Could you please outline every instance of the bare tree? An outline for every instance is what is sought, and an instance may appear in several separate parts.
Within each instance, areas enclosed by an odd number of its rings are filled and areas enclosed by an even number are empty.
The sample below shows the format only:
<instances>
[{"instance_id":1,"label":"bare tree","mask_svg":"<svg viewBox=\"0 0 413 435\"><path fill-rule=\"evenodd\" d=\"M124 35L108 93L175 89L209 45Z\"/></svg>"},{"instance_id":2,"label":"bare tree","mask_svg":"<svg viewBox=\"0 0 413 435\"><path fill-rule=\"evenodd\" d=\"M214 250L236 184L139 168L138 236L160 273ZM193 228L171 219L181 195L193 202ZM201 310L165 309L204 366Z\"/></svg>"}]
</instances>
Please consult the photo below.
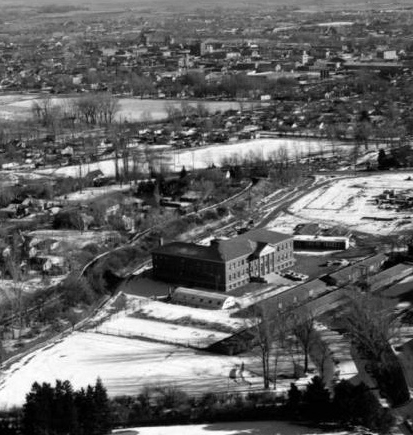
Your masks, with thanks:
<instances>
[{"instance_id":1,"label":"bare tree","mask_svg":"<svg viewBox=\"0 0 413 435\"><path fill-rule=\"evenodd\" d=\"M310 350L315 338L315 319L311 312L304 312L302 311L298 313L294 313L291 317L292 323L292 330L296 337L304 355L304 372L307 373L308 371Z\"/></svg>"},{"instance_id":2,"label":"bare tree","mask_svg":"<svg viewBox=\"0 0 413 435\"><path fill-rule=\"evenodd\" d=\"M106 124L110 124L114 121L114 117L115 117L120 108L119 100L110 93L103 93L98 95L98 100L97 98L98 108L98 115L100 123Z\"/></svg>"},{"instance_id":3,"label":"bare tree","mask_svg":"<svg viewBox=\"0 0 413 435\"><path fill-rule=\"evenodd\" d=\"M409 392L404 374L399 362L389 342L393 338L397 336L399 324L388 301L370 294L361 292L356 289L347 293L349 304L343 319L344 326L359 355L369 361L371 373L377 382L382 396L389 400L392 406L401 405L409 399Z\"/></svg>"},{"instance_id":4,"label":"bare tree","mask_svg":"<svg viewBox=\"0 0 413 435\"><path fill-rule=\"evenodd\" d=\"M102 124L111 124L114 120L115 115L119 110L119 103L118 99L109 93L95 93L91 94L87 94L77 99L75 103L77 114L80 119L83 119L86 124L96 124L99 122Z\"/></svg>"},{"instance_id":5,"label":"bare tree","mask_svg":"<svg viewBox=\"0 0 413 435\"><path fill-rule=\"evenodd\" d=\"M87 124L96 124L97 121L98 103L96 99L95 94L87 94L78 98L76 101L77 116L81 119Z\"/></svg>"},{"instance_id":6,"label":"bare tree","mask_svg":"<svg viewBox=\"0 0 413 435\"><path fill-rule=\"evenodd\" d=\"M12 319L12 324L16 326L19 332L18 337L19 339L21 336L21 331L23 327L23 322L24 300L23 293L24 283L27 278L25 269L21 254L21 244L19 236L16 234L13 238L6 255L6 263L7 269L12 278L13 283L12 287L13 293L10 298L10 303ZM14 328L13 333L14 335Z\"/></svg>"},{"instance_id":7,"label":"bare tree","mask_svg":"<svg viewBox=\"0 0 413 435\"><path fill-rule=\"evenodd\" d=\"M285 341L287 326L287 315L277 308L271 307L262 303L253 306L249 310L249 324L250 330L253 334L253 343L255 346L257 356L261 363L263 374L264 389L268 389L272 380L275 389L279 358L281 354L281 348Z\"/></svg>"}]
</instances>

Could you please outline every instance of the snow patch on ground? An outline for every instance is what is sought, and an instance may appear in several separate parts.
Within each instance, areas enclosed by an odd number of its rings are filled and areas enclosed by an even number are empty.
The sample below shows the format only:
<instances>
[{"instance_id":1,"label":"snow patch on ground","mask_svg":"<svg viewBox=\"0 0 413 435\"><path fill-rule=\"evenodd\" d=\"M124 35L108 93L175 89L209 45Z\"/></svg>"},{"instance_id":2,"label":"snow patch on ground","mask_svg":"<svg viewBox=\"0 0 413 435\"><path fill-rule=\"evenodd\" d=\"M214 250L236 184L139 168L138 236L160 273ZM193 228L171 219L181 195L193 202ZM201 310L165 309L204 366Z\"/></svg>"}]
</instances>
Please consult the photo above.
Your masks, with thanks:
<instances>
[{"instance_id":1,"label":"snow patch on ground","mask_svg":"<svg viewBox=\"0 0 413 435\"><path fill-rule=\"evenodd\" d=\"M380 209L373 199L387 189L393 189L397 192L404 191L413 194L413 182L407 181L408 177L413 177L413 173L405 172L393 173L339 180L330 186L319 188L300 199L291 206L288 211L293 215L284 214L282 219L278 219L269 226L279 228L284 226L284 231L291 231L291 227L295 226L297 221L303 222L314 221L327 223L334 224L342 224L363 232L374 234L387 235L402 230L410 230L413 226L412 220L413 210L399 211L392 209ZM389 221L377 221L373 218L394 219Z\"/></svg>"},{"instance_id":2,"label":"snow patch on ground","mask_svg":"<svg viewBox=\"0 0 413 435\"><path fill-rule=\"evenodd\" d=\"M223 310L210 310L199 308L194 308L185 306L169 304L156 301L147 301L142 307L136 310L143 314L159 320L176 321L182 320L184 318L188 319L188 321L201 322L208 324L213 324L223 326L227 328L232 328L234 332L241 328L245 328L246 324L245 319L234 318L230 317L230 312Z\"/></svg>"},{"instance_id":3,"label":"snow patch on ground","mask_svg":"<svg viewBox=\"0 0 413 435\"><path fill-rule=\"evenodd\" d=\"M146 338L167 343L177 344L201 348L205 348L230 336L232 334L218 332L210 329L203 329L187 326L183 326L176 324L124 316L122 312L107 321L95 328L95 331L104 334L133 338Z\"/></svg>"},{"instance_id":4,"label":"snow patch on ground","mask_svg":"<svg viewBox=\"0 0 413 435\"><path fill-rule=\"evenodd\" d=\"M62 196L56 197L57 200L72 201L87 201L96 199L104 195L117 192L123 192L131 190L131 186L127 184L121 185L117 184L115 185L110 185L102 187L89 188L85 188L81 191L73 192Z\"/></svg>"},{"instance_id":5,"label":"snow patch on ground","mask_svg":"<svg viewBox=\"0 0 413 435\"><path fill-rule=\"evenodd\" d=\"M303 426L294 425L290 423L277 421L267 421L263 422L257 421L252 422L240 422L220 423L210 424L179 426L140 427L136 428L114 430L112 433L120 435L201 435L213 433L215 435L271 435L313 435L317 434L332 435L350 435L350 432L325 432L318 429L310 428Z\"/></svg>"},{"instance_id":6,"label":"snow patch on ground","mask_svg":"<svg viewBox=\"0 0 413 435\"><path fill-rule=\"evenodd\" d=\"M54 383L56 379L67 379L77 388L84 387L88 384L94 384L99 375L111 396L139 394L140 390L148 385L173 385L195 395L208 391L225 392L229 390L262 389L262 377L254 375L247 370L255 361L253 357L229 357L200 352L190 349L171 345L86 332L76 332L55 344L39 349L24 357L0 374L0 408L21 404L34 381ZM228 376L230 371L236 364L240 365L244 361L246 366L245 377L251 386L229 380Z\"/></svg>"},{"instance_id":7,"label":"snow patch on ground","mask_svg":"<svg viewBox=\"0 0 413 435\"><path fill-rule=\"evenodd\" d=\"M17 283L12 280L0 279L0 303L7 301L10 301L19 297L20 292L24 295L29 295L33 294L50 286L54 286L60 283L65 279L66 275L60 275L58 276L50 277L47 283L40 277L31 278L23 282L17 282Z\"/></svg>"},{"instance_id":8,"label":"snow patch on ground","mask_svg":"<svg viewBox=\"0 0 413 435\"><path fill-rule=\"evenodd\" d=\"M172 171L179 171L184 165L188 170L197 169L203 169L213 165L220 166L225 158L229 158L235 156L239 160L252 156L267 159L285 149L287 156L291 159L312 153L321 151L326 152L332 149L332 144L328 141L280 138L274 138L272 139L256 139L229 144L218 144L190 149L181 149L177 150L167 149L159 152L159 160L162 160L162 165L168 165ZM116 172L115 158L103 161L89 163L81 165L69 166L39 170L37 172L40 174L77 177L81 174L85 175L89 172L97 170L101 170L105 176L114 176ZM124 165L121 158L118 163L121 170ZM348 148L346 145L342 145L343 148Z\"/></svg>"}]
</instances>

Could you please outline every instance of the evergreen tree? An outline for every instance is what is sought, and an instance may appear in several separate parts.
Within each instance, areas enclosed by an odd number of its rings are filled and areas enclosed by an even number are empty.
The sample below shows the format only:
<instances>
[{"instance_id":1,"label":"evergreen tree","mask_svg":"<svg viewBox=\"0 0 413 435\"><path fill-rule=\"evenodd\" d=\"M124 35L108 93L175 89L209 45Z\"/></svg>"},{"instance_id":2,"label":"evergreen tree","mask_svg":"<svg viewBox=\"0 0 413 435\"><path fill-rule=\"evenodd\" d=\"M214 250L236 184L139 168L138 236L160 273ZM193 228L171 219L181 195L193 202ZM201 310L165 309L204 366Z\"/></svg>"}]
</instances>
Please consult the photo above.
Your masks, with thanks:
<instances>
[{"instance_id":1,"label":"evergreen tree","mask_svg":"<svg viewBox=\"0 0 413 435\"><path fill-rule=\"evenodd\" d=\"M70 382L57 380L54 388L45 383L41 384L34 383L31 390L27 395L23 409L22 430L22 435L104 435L109 432L112 420L107 392L99 378L94 388L89 385L86 390L74 391Z\"/></svg>"},{"instance_id":2,"label":"evergreen tree","mask_svg":"<svg viewBox=\"0 0 413 435\"><path fill-rule=\"evenodd\" d=\"M86 434L89 428L89 424L88 413L90 410L88 401L86 397L86 391L82 388L75 393L74 402L75 406L78 411L78 431L79 435L83 435Z\"/></svg>"},{"instance_id":3,"label":"evergreen tree","mask_svg":"<svg viewBox=\"0 0 413 435\"><path fill-rule=\"evenodd\" d=\"M289 414L293 416L293 415L296 416L300 414L300 408L301 404L302 396L301 392L294 383L290 383L290 388L288 392L287 407Z\"/></svg>"},{"instance_id":4,"label":"evergreen tree","mask_svg":"<svg viewBox=\"0 0 413 435\"><path fill-rule=\"evenodd\" d=\"M306 390L303 395L303 402L304 410L308 418L318 421L329 421L331 417L331 407L330 394L321 378L319 376L315 376L307 386Z\"/></svg>"},{"instance_id":5,"label":"evergreen tree","mask_svg":"<svg viewBox=\"0 0 413 435\"><path fill-rule=\"evenodd\" d=\"M389 410L382 408L377 398L368 388L364 383L354 386L348 381L343 380L335 386L334 393L333 406L335 418L343 424L353 426L363 426L380 433L389 433L393 423L393 418Z\"/></svg>"},{"instance_id":6,"label":"evergreen tree","mask_svg":"<svg viewBox=\"0 0 413 435\"><path fill-rule=\"evenodd\" d=\"M61 434L76 433L78 424L77 412L74 401L74 392L71 383L67 380L63 382L57 379L54 391L54 397L52 410L53 414L52 428L56 433Z\"/></svg>"},{"instance_id":7,"label":"evergreen tree","mask_svg":"<svg viewBox=\"0 0 413 435\"><path fill-rule=\"evenodd\" d=\"M26 401L23 408L23 419L22 424L23 426L22 431L24 435L43 435L52 429L52 411L54 391L50 384L44 383L41 385L36 382L32 385L32 389L26 396Z\"/></svg>"},{"instance_id":8,"label":"evergreen tree","mask_svg":"<svg viewBox=\"0 0 413 435\"><path fill-rule=\"evenodd\" d=\"M109 433L108 432L111 426L110 410L109 401L107 394L107 391L104 387L100 378L98 378L95 385L93 397L95 414L95 424L93 433L97 435Z\"/></svg>"},{"instance_id":9,"label":"evergreen tree","mask_svg":"<svg viewBox=\"0 0 413 435\"><path fill-rule=\"evenodd\" d=\"M386 169L387 167L387 157L384 149L380 149L379 151L378 158L378 168L381 169Z\"/></svg>"},{"instance_id":10,"label":"evergreen tree","mask_svg":"<svg viewBox=\"0 0 413 435\"><path fill-rule=\"evenodd\" d=\"M186 169L185 166L182 166L182 168L180 172L180 179L184 179L187 175L188 174Z\"/></svg>"}]
</instances>

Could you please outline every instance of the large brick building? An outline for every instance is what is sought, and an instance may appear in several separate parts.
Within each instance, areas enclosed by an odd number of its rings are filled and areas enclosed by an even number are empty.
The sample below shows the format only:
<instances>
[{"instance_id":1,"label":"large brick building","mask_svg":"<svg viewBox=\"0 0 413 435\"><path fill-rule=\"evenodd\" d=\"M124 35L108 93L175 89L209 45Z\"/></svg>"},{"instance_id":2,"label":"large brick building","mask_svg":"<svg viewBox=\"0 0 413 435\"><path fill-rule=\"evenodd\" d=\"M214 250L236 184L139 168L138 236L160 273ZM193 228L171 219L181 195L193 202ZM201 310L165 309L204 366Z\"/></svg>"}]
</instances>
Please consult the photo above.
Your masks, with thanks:
<instances>
[{"instance_id":1,"label":"large brick building","mask_svg":"<svg viewBox=\"0 0 413 435\"><path fill-rule=\"evenodd\" d=\"M293 238L290 236L262 229L257 229L243 234L235 238L227 240L214 240L208 247L192 243L174 242L158 248L152 252L154 278L183 285L204 287L220 291L227 291L243 286L255 278L264 278L271 273L277 273L294 265L293 248Z\"/></svg>"}]
</instances>

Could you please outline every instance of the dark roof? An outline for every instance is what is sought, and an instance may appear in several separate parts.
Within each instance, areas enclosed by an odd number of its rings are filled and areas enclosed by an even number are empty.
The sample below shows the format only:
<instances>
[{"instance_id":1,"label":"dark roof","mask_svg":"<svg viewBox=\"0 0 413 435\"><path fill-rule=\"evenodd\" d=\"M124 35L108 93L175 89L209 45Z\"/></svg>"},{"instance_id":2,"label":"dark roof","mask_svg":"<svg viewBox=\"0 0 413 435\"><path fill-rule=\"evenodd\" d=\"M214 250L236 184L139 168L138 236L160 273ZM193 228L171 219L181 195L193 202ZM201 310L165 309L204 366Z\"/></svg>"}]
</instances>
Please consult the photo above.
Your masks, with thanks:
<instances>
[{"instance_id":1,"label":"dark roof","mask_svg":"<svg viewBox=\"0 0 413 435\"><path fill-rule=\"evenodd\" d=\"M255 229L241 235L236 238L239 239L245 239L256 242L262 242L270 244L277 244L284 241L288 240L292 238L292 236L264 229Z\"/></svg>"},{"instance_id":2,"label":"dark roof","mask_svg":"<svg viewBox=\"0 0 413 435\"><path fill-rule=\"evenodd\" d=\"M160 254L189 257L212 261L225 262L244 256L252 254L258 249L261 250L267 244L276 244L291 238L291 236L270 231L263 229L256 229L243 234L235 238L227 240L215 240L208 246L197 245L193 243L173 242L158 248L153 251L154 254Z\"/></svg>"},{"instance_id":3,"label":"dark roof","mask_svg":"<svg viewBox=\"0 0 413 435\"><path fill-rule=\"evenodd\" d=\"M342 268L335 272L329 275L338 285L346 284L366 274L371 274L371 272L375 272L387 259L386 255L379 253L363 260L355 263L346 267Z\"/></svg>"}]
</instances>

